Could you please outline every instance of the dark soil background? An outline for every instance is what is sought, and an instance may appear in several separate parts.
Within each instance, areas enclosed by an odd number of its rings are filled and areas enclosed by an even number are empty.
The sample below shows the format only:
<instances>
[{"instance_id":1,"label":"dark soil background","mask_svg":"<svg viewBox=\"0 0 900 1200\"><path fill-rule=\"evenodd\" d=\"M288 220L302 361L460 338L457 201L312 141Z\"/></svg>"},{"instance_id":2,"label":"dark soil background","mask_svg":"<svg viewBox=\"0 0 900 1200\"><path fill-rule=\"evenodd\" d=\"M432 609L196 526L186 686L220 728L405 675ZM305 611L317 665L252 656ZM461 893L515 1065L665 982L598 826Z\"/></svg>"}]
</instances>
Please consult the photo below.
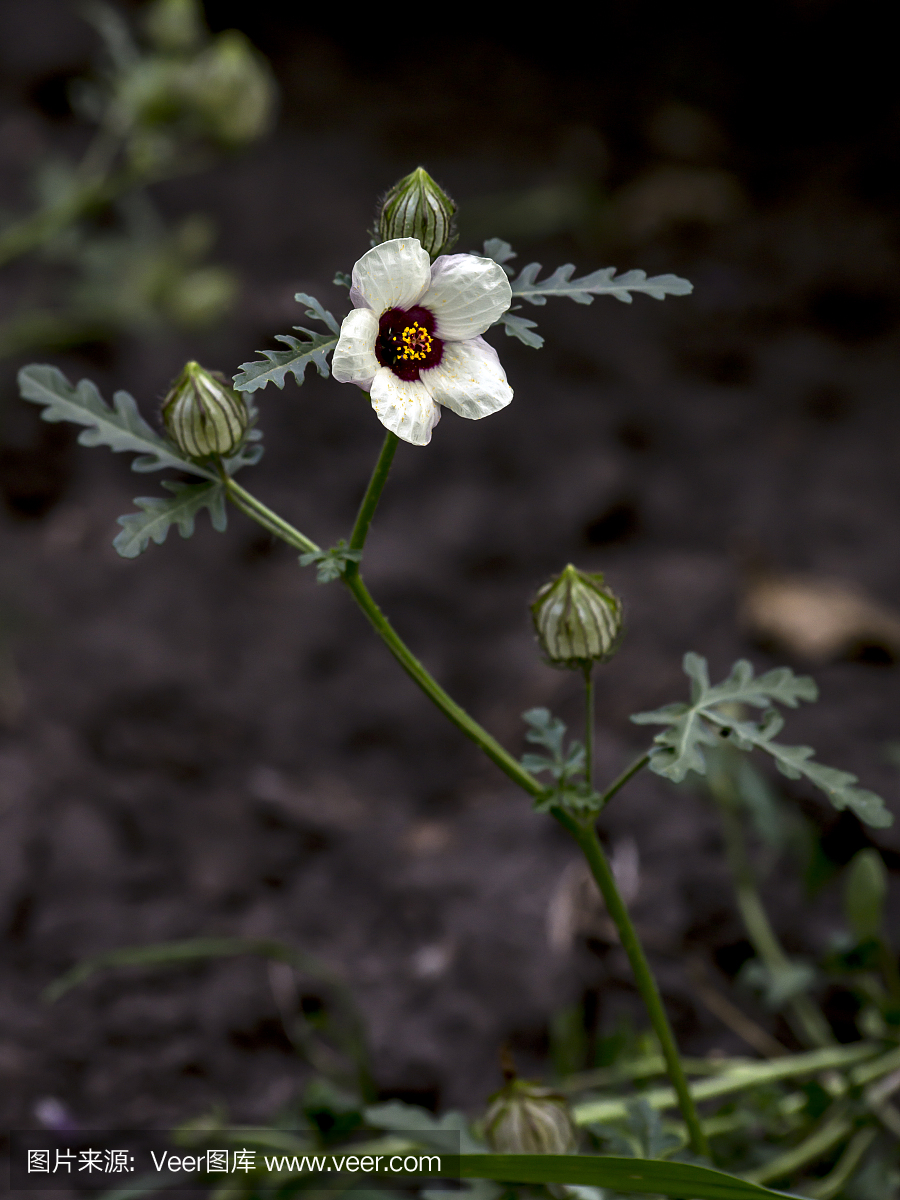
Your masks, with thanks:
<instances>
[{"instance_id":1,"label":"dark soil background","mask_svg":"<svg viewBox=\"0 0 900 1200\"><path fill-rule=\"evenodd\" d=\"M309 290L341 316L347 295L329 282L365 251L376 195L421 161L460 202L463 251L506 236L524 261L680 273L696 284L692 297L530 309L548 343L539 353L492 332L516 394L509 409L479 424L446 415L427 450L402 446L367 549L366 578L398 629L450 691L516 753L524 749L520 712L541 703L578 722L578 679L541 663L526 608L538 585L569 561L604 573L627 605L628 635L617 658L598 675L599 768L611 777L646 743L628 715L684 695L683 651L705 653L716 676L745 654L762 670L786 658L755 646L737 619L748 563L842 578L900 606L900 291L898 98L893 43L875 5L819 2L758 4L727 16L702 6L601 3L589 18L490 19L374 9L366 16L208 1L212 28L241 27L271 59L283 91L279 128L250 154L154 192L167 216L209 211L221 231L216 254L240 272L244 289L232 320L213 334L127 341L54 358L70 376L133 391L148 415L187 357L230 373L302 317L292 293ZM168 1126L223 1104L236 1122L266 1122L300 1093L308 1070L291 1054L265 964L245 958L189 969L103 974L48 1008L40 990L84 956L123 946L201 935L277 936L342 971L365 1018L381 1094L476 1112L499 1082L498 1047L508 1039L524 1070L545 1071L553 1014L584 999L600 1031L637 1006L626 963L599 911L580 907L574 849L408 683L337 584L321 588L291 553L235 512L224 537L208 527L125 562L111 549L116 517L156 484L104 450L87 451L15 398L15 361L2 365L2 733L0 737L0 1062L3 1125L34 1126L53 1097L77 1125ZM699 1000L685 963L705 960L715 986L784 1037L751 997L729 989L747 950L730 896L715 817L700 793L649 777L635 780L601 820L623 873L641 869L635 905L683 1048L693 1053L747 1049ZM325 545L347 532L383 433L357 389L312 376L259 394L267 454L243 483ZM78 147L81 129L59 101L60 81L85 70L94 36L63 0L6 0L0 6L2 203L13 210L37 156ZM900 736L900 679L888 648L815 667L822 702L790 717L788 732L896 803L897 777L884 745ZM836 884L810 905L786 862L771 877L774 916L790 951L818 955L841 924ZM846 862L872 835L798 783L778 784L820 827L834 863ZM846 996L831 996L838 1036L856 1037ZM874 835L893 871L900 865L897 828ZM24 301L19 266L0 296L8 307Z\"/></svg>"}]
</instances>

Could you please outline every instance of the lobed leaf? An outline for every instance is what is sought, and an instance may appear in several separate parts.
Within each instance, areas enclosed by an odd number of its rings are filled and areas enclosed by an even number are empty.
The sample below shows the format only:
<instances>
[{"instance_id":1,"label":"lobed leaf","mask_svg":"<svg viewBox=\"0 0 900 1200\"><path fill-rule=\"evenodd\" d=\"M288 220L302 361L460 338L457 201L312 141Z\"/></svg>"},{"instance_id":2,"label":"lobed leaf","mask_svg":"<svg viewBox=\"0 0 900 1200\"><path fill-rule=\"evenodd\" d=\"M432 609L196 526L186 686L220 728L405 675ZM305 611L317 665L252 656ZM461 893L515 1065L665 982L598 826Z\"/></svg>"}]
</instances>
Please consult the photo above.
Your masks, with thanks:
<instances>
[{"instance_id":1,"label":"lobed leaf","mask_svg":"<svg viewBox=\"0 0 900 1200\"><path fill-rule=\"evenodd\" d=\"M340 330L339 325L331 312L325 309L316 298L308 294L300 292L295 294L294 299L299 303L307 305L305 316L321 321L332 332L338 336Z\"/></svg>"},{"instance_id":2,"label":"lobed leaf","mask_svg":"<svg viewBox=\"0 0 900 1200\"><path fill-rule=\"evenodd\" d=\"M324 334L299 326L292 327L304 337L299 339L291 335L275 335L275 340L290 346L288 351L261 351L265 359L242 364L239 373L234 376L233 382L237 391L252 392L273 382L280 390L284 388L287 372L291 372L299 387L303 382L307 366L314 365L321 376L328 377L330 373L326 356L336 346L340 330L338 323L330 311L326 310L317 299L306 293L296 293L295 299L306 306L306 316L323 323L329 332Z\"/></svg>"},{"instance_id":3,"label":"lobed leaf","mask_svg":"<svg viewBox=\"0 0 900 1200\"><path fill-rule=\"evenodd\" d=\"M645 271L636 269L617 276L615 267L603 268L578 278L572 278L575 268L573 264L564 264L543 280L538 282L537 277L541 270L541 264L534 262L523 267L518 276L511 280L512 293L535 305L545 305L548 297L567 297L580 304L591 304L596 295L609 295L624 303L632 303L632 292L647 294L661 301L666 295L686 295L692 293L693 285L687 280L672 274L667 274L648 278Z\"/></svg>"},{"instance_id":4,"label":"lobed leaf","mask_svg":"<svg viewBox=\"0 0 900 1200\"><path fill-rule=\"evenodd\" d=\"M116 452L131 452L140 456L132 463L132 470L146 472L170 467L211 478L211 472L182 455L176 446L159 435L142 417L132 396L124 391L115 392L111 408L103 399L95 385L89 380L83 378L74 388L59 369L50 365L32 364L21 369L18 375L20 393L24 399L44 406L41 419L52 423L67 421L86 427L78 437L79 444L90 447L104 445Z\"/></svg>"},{"instance_id":5,"label":"lobed leaf","mask_svg":"<svg viewBox=\"0 0 900 1200\"><path fill-rule=\"evenodd\" d=\"M484 256L491 259L503 267L510 275L513 270L505 265L512 259L516 257L518 253L514 251L509 243L499 238L486 239L483 245L483 252Z\"/></svg>"},{"instance_id":6,"label":"lobed leaf","mask_svg":"<svg viewBox=\"0 0 900 1200\"><path fill-rule=\"evenodd\" d=\"M740 750L762 749L773 757L779 771L791 779L804 777L824 792L837 810L849 808L863 821L877 828L892 825L893 817L876 793L856 787L857 776L813 761L814 750L806 746L786 746L774 741L785 721L770 705L774 702L795 708L801 700L814 701L819 693L812 678L795 675L788 667L780 667L755 678L750 662L739 659L723 684L710 685L706 659L691 652L684 656L683 668L691 681L691 700L631 716L636 724L660 724L668 727L655 737L649 765L652 770L678 783L691 771L705 775L707 747L720 745L724 737ZM740 719L733 715L738 704L768 709L760 722Z\"/></svg>"},{"instance_id":7,"label":"lobed leaf","mask_svg":"<svg viewBox=\"0 0 900 1200\"><path fill-rule=\"evenodd\" d=\"M331 582L343 576L349 563L359 563L362 559L362 549L350 549L343 538L337 544L327 549L321 549L301 554L299 558L300 565L304 567L313 564L317 564L317 583L324 584Z\"/></svg>"},{"instance_id":8,"label":"lobed leaf","mask_svg":"<svg viewBox=\"0 0 900 1200\"><path fill-rule=\"evenodd\" d=\"M288 351L261 351L266 361L258 360L242 364L239 373L232 378L236 390L251 392L272 383L283 390L288 371L292 373L298 385L302 385L307 366L314 365L321 376L328 377L330 373L326 356L337 345L337 335L321 335L298 326L294 328L305 335L304 340L288 335L275 335L275 340L290 346Z\"/></svg>"},{"instance_id":9,"label":"lobed leaf","mask_svg":"<svg viewBox=\"0 0 900 1200\"><path fill-rule=\"evenodd\" d=\"M586 752L583 743L573 740L565 747L566 725L545 707L530 709L521 715L530 728L526 735L526 740L544 747L548 754L524 754L520 764L533 775L548 771L554 782L552 788L535 801L535 811L543 812L557 806L581 813L599 811L601 797L591 789L585 780L575 778L585 772Z\"/></svg>"},{"instance_id":10,"label":"lobed leaf","mask_svg":"<svg viewBox=\"0 0 900 1200\"><path fill-rule=\"evenodd\" d=\"M538 349L543 346L544 340L542 335L532 332L536 327L537 322L517 315L510 311L506 311L498 321L504 325L506 335L515 337L529 347Z\"/></svg>"},{"instance_id":11,"label":"lobed leaf","mask_svg":"<svg viewBox=\"0 0 900 1200\"><path fill-rule=\"evenodd\" d=\"M692 292L693 286L688 280L669 274L648 278L645 271L635 269L616 277L615 268L604 268L573 280L574 264L566 264L559 267L543 281L537 280L542 264L531 263L524 267L514 279L509 261L517 256L508 242L498 238L485 240L483 254L500 265L510 277L513 297L519 297L537 306L545 305L549 296L567 297L580 304L592 304L595 295L609 295L625 303L631 303L634 291L662 300L667 295L686 295ZM519 306L515 306L501 316L496 323L504 325L507 336L514 336L531 348L540 348L545 341L535 330L536 322L515 314Z\"/></svg>"},{"instance_id":12,"label":"lobed leaf","mask_svg":"<svg viewBox=\"0 0 900 1200\"><path fill-rule=\"evenodd\" d=\"M118 522L123 528L112 544L122 557L135 558L147 548L151 540L158 544L164 543L171 525L177 525L181 536L186 538L193 534L196 514L203 508L208 508L213 528L222 533L226 528L225 489L221 482L215 481L199 484L191 484L163 481L163 486L174 494L170 497L137 497L134 502L142 511L118 517Z\"/></svg>"}]
</instances>

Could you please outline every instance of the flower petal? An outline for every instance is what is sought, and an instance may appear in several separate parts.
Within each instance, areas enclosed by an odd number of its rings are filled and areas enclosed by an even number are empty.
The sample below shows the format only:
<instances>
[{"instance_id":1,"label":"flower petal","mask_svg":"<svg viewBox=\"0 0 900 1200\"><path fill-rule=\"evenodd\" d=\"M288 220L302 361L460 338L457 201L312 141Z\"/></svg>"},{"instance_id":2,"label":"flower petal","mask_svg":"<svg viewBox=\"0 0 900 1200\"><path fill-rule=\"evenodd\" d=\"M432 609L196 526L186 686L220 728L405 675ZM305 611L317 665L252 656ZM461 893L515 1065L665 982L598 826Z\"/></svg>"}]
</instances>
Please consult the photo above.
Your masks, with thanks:
<instances>
[{"instance_id":1,"label":"flower petal","mask_svg":"<svg viewBox=\"0 0 900 1200\"><path fill-rule=\"evenodd\" d=\"M403 238L391 240L374 247L361 257L353 267L351 297L354 304L360 299L379 316L389 308L409 308L420 299L430 282L430 261L428 255L416 238Z\"/></svg>"},{"instance_id":2,"label":"flower petal","mask_svg":"<svg viewBox=\"0 0 900 1200\"><path fill-rule=\"evenodd\" d=\"M436 334L443 340L461 341L473 338L481 334L509 308L512 296L509 280L503 268L492 260L466 254L440 256L431 267L431 284L420 303L436 316Z\"/></svg>"},{"instance_id":3,"label":"flower petal","mask_svg":"<svg viewBox=\"0 0 900 1200\"><path fill-rule=\"evenodd\" d=\"M339 382L356 384L367 391L379 367L375 352L375 345L379 327L379 319L371 309L359 308L351 311L343 320L339 339L332 359L331 374Z\"/></svg>"},{"instance_id":4,"label":"flower petal","mask_svg":"<svg viewBox=\"0 0 900 1200\"><path fill-rule=\"evenodd\" d=\"M404 440L415 445L427 445L431 438L432 429L440 420L440 410L433 400L424 383L420 380L405 381L400 379L387 367L381 367L375 377L371 389L371 403L381 423L388 429Z\"/></svg>"},{"instance_id":5,"label":"flower petal","mask_svg":"<svg viewBox=\"0 0 900 1200\"><path fill-rule=\"evenodd\" d=\"M445 342L443 349L443 356L439 365L421 373L420 377L437 403L447 407L460 416L470 419L479 419L499 410L509 404L513 396L496 351L480 337L464 342Z\"/></svg>"}]
</instances>

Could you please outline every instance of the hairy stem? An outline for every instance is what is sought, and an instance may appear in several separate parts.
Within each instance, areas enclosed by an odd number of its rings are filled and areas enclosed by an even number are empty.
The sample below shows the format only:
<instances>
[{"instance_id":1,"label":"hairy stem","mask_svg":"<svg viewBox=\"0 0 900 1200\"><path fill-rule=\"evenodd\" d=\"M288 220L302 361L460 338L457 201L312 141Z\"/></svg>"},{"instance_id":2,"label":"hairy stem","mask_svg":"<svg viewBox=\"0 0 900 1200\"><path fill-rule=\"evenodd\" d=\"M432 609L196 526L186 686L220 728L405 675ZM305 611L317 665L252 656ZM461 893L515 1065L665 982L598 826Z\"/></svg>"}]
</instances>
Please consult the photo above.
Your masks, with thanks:
<instances>
[{"instance_id":1,"label":"hairy stem","mask_svg":"<svg viewBox=\"0 0 900 1200\"><path fill-rule=\"evenodd\" d=\"M748 856L740 814L732 803L721 797L717 796L726 844L727 855L734 882L737 904L750 941L759 958L773 974L790 969L790 962L770 922L757 886L754 873ZM789 1023L801 1041L814 1046L834 1045L835 1038L824 1016L808 995L800 994L788 1001L786 1007Z\"/></svg>"},{"instance_id":2,"label":"hairy stem","mask_svg":"<svg viewBox=\"0 0 900 1200\"><path fill-rule=\"evenodd\" d=\"M627 909L620 895L610 866L593 825L584 825L560 808L553 808L552 814L577 842L590 868L629 960L637 984L663 1052L668 1074L678 1099L678 1104L687 1126L692 1151L700 1155L709 1156L709 1148L683 1068L675 1041L656 982Z\"/></svg>"}]
</instances>

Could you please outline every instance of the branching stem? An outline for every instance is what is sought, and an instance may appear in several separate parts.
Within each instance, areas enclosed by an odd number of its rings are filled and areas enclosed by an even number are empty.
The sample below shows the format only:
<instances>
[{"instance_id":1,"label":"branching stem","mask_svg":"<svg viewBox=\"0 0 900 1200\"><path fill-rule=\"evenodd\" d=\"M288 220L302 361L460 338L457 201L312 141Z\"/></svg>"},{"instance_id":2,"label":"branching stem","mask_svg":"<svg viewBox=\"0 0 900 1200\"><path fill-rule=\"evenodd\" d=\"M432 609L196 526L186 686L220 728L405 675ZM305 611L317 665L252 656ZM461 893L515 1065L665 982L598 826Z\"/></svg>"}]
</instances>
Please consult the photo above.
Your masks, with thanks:
<instances>
[{"instance_id":1,"label":"branching stem","mask_svg":"<svg viewBox=\"0 0 900 1200\"><path fill-rule=\"evenodd\" d=\"M223 474L223 481L229 497L238 508L265 528L295 548L307 553L320 551L320 547L258 500L238 484L234 479Z\"/></svg>"},{"instance_id":2,"label":"branching stem","mask_svg":"<svg viewBox=\"0 0 900 1200\"><path fill-rule=\"evenodd\" d=\"M708 1156L709 1150L687 1082L656 982L592 824L587 826L560 808L552 809L553 816L570 832L584 853L627 954L654 1030L662 1047L667 1069L689 1132L691 1146L696 1154ZM546 798L547 791L507 750L447 694L400 638L367 589L356 564L350 563L341 578L354 599L403 669L452 723L471 739L512 781L534 798ZM294 547L308 552L320 549L313 542L265 506L231 478L224 479L229 497L243 512ZM397 437L388 433L359 510L350 541L351 549L362 549L396 450ZM587 704L586 752L588 773L590 769L593 735L593 701L590 675L586 672ZM617 778L604 794L607 800L650 760L646 753Z\"/></svg>"}]
</instances>

